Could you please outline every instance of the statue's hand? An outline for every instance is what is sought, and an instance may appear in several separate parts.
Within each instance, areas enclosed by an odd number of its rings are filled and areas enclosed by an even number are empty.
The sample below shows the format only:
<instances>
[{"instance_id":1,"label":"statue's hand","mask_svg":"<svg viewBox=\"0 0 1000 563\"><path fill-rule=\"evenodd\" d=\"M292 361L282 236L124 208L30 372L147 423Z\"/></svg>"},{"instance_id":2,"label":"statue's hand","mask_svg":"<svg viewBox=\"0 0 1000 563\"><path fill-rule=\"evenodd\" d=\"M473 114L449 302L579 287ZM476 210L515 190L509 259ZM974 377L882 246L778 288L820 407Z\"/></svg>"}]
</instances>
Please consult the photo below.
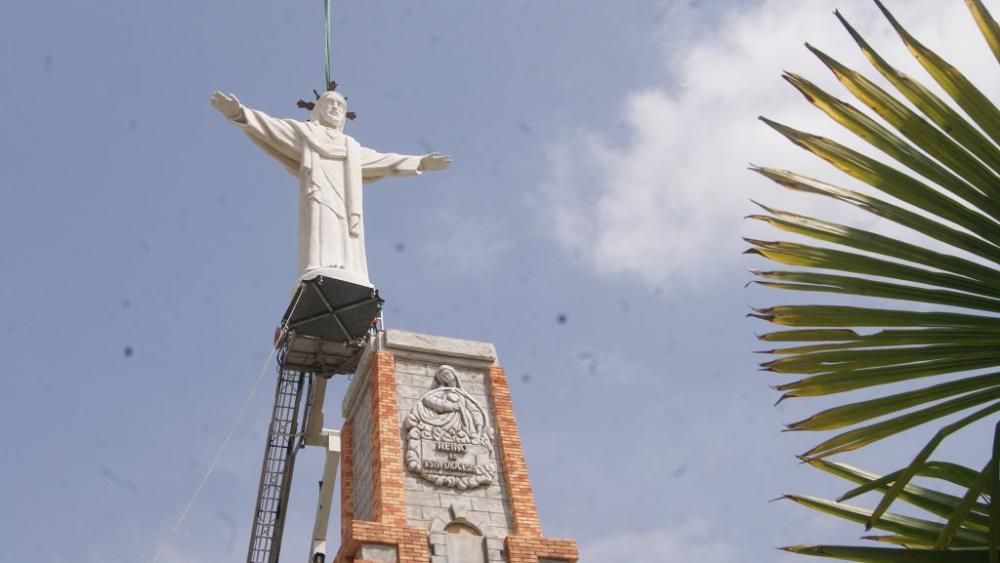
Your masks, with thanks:
<instances>
[{"instance_id":1,"label":"statue's hand","mask_svg":"<svg viewBox=\"0 0 1000 563\"><path fill-rule=\"evenodd\" d=\"M434 152L426 155L422 157L418 170L425 171L439 171L448 168L452 162L449 156Z\"/></svg>"},{"instance_id":2,"label":"statue's hand","mask_svg":"<svg viewBox=\"0 0 1000 563\"><path fill-rule=\"evenodd\" d=\"M243 113L240 101L233 94L226 94L217 90L212 94L211 101L212 106L223 114L227 119L234 120L239 120Z\"/></svg>"},{"instance_id":3,"label":"statue's hand","mask_svg":"<svg viewBox=\"0 0 1000 563\"><path fill-rule=\"evenodd\" d=\"M361 215L357 214L351 214L349 218L349 233L351 237L358 238L361 234Z\"/></svg>"}]
</instances>

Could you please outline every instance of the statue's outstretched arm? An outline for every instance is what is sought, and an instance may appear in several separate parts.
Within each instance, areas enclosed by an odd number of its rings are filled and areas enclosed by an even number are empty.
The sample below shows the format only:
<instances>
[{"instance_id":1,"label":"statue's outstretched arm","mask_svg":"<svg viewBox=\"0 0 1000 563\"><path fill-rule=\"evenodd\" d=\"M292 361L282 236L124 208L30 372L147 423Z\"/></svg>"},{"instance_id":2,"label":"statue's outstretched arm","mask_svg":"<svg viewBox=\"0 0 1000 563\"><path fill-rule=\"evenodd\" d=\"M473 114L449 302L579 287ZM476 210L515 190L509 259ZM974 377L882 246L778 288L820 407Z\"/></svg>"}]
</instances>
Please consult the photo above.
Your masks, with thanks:
<instances>
[{"instance_id":1,"label":"statue's outstretched arm","mask_svg":"<svg viewBox=\"0 0 1000 563\"><path fill-rule=\"evenodd\" d=\"M363 179L370 180L390 176L407 176L419 174L420 157L393 153L382 153L366 148L362 148L360 157Z\"/></svg>"},{"instance_id":2,"label":"statue's outstretched arm","mask_svg":"<svg viewBox=\"0 0 1000 563\"><path fill-rule=\"evenodd\" d=\"M448 156L435 153L421 156L403 155L392 153L382 153L366 148L362 148L361 160L363 177L368 180L391 176L406 176L419 174L423 171L431 171L442 170L448 167L452 161Z\"/></svg>"},{"instance_id":3,"label":"statue's outstretched arm","mask_svg":"<svg viewBox=\"0 0 1000 563\"><path fill-rule=\"evenodd\" d=\"M281 162L294 174L301 154L302 139L295 125L299 122L289 119L277 119L262 112L245 106L233 95L215 91L211 100L213 106L228 119L241 127L252 140L269 154Z\"/></svg>"},{"instance_id":4,"label":"statue's outstretched arm","mask_svg":"<svg viewBox=\"0 0 1000 563\"><path fill-rule=\"evenodd\" d=\"M227 94L217 90L212 93L210 101L213 107L221 113L228 119L238 123L245 123L242 105L234 94Z\"/></svg>"}]
</instances>

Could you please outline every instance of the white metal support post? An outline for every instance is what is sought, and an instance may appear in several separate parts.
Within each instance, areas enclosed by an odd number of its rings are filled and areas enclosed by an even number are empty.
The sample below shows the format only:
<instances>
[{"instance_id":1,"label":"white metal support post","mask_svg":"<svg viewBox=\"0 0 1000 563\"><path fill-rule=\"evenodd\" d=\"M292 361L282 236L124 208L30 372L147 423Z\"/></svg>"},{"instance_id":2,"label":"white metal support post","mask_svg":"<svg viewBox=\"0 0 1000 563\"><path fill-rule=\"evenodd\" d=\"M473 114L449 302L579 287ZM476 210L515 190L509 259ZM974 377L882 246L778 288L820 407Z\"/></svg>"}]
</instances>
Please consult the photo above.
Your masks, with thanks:
<instances>
[{"instance_id":1,"label":"white metal support post","mask_svg":"<svg viewBox=\"0 0 1000 563\"><path fill-rule=\"evenodd\" d=\"M326 447L326 455L322 479L320 483L319 496L313 534L309 563L320 563L325 561L327 549L327 534L331 508L339 463L341 448L340 431L330 429L323 429L322 434Z\"/></svg>"}]
</instances>

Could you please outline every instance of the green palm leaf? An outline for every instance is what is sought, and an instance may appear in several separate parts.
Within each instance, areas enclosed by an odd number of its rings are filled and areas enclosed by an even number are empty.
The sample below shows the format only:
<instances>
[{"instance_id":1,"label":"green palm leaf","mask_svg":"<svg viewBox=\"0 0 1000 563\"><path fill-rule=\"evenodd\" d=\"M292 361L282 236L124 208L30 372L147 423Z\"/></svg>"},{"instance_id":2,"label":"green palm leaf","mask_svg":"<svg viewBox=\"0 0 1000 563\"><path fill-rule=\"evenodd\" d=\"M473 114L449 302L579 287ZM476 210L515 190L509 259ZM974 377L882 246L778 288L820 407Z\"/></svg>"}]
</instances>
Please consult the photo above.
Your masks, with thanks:
<instances>
[{"instance_id":1,"label":"green palm leaf","mask_svg":"<svg viewBox=\"0 0 1000 563\"><path fill-rule=\"evenodd\" d=\"M810 464L858 484L841 500L874 491L882 495L875 509L867 510L804 496L785 497L810 508L891 532L871 540L910 547L905 552L893 547L795 546L788 551L860 561L996 561L1000 534L1000 507L978 501L1000 491L997 455L991 450L981 471L929 459L941 442L970 425L1000 413L1000 233L1000 110L964 75L906 31L879 0L873 0L907 48L950 99L943 99L881 57L839 12L835 14L871 64L897 91L892 93L818 49L807 45L859 104L840 99L795 72L783 76L810 103L877 151L878 157L763 117L763 122L800 147L873 189L870 194L767 166L751 169L787 189L821 196L876 216L924 239L921 243L765 206L750 218L801 238L797 242L748 239L749 252L792 269L751 270L759 286L883 301L891 305L780 305L755 309L749 315L786 328L757 337L776 346L763 352L776 357L761 364L762 371L799 378L774 385L784 398L831 395L921 380L927 384L838 405L788 425L792 431L840 431L803 454ZM932 436L906 467L882 477L826 460L829 456L853 450L946 417L956 417ZM1000 28L979 0L965 1L989 48L1000 62ZM897 498L926 511L942 522L916 519L886 512ZM912 484L915 476L946 481L965 491L956 497Z\"/></svg>"},{"instance_id":2,"label":"green palm leaf","mask_svg":"<svg viewBox=\"0 0 1000 563\"><path fill-rule=\"evenodd\" d=\"M977 500L984 494L993 473L992 460L981 472L947 463L931 462L922 464L917 472L921 476L941 478L954 483L958 481L969 482L961 496L944 493L909 483L901 488L899 499L934 516L944 519L944 523L915 517L889 513L876 520L875 527L892 535L868 536L864 539L903 546L908 550L881 548L848 548L844 546L793 546L785 549L793 552L863 561L903 561L917 552L918 561L960 561L967 556L977 561L988 561L988 553L985 548L990 532L990 506ZM851 521L865 523L871 519L871 510L843 504L842 501L870 491L885 491L900 479L905 470L882 476L841 463L824 460L806 460L813 466L833 475L861 485L834 502L809 496L787 495L783 497L813 510ZM930 552L937 554L947 554L949 558L936 558L920 550L942 550L947 546L949 550ZM849 553L858 554L861 558L844 557Z\"/></svg>"},{"instance_id":3,"label":"green palm leaf","mask_svg":"<svg viewBox=\"0 0 1000 563\"><path fill-rule=\"evenodd\" d=\"M888 513L875 524L878 529L892 532L900 537L906 538L908 545L931 547L944 529L944 525L934 521L911 517L900 514ZM790 500L813 510L863 524L870 516L871 510L808 496L786 495L784 499ZM957 547L975 547L985 545L987 538L987 533L980 531L966 529L958 531L952 543Z\"/></svg>"},{"instance_id":4,"label":"green palm leaf","mask_svg":"<svg viewBox=\"0 0 1000 563\"><path fill-rule=\"evenodd\" d=\"M908 549L902 549L844 546L830 546L798 545L782 548L785 550L794 553L868 563L987 563L989 559L986 549L978 549L935 551Z\"/></svg>"},{"instance_id":5,"label":"green palm leaf","mask_svg":"<svg viewBox=\"0 0 1000 563\"><path fill-rule=\"evenodd\" d=\"M1000 63L1000 28L979 0L965 0L974 17L979 28L998 61Z\"/></svg>"}]
</instances>

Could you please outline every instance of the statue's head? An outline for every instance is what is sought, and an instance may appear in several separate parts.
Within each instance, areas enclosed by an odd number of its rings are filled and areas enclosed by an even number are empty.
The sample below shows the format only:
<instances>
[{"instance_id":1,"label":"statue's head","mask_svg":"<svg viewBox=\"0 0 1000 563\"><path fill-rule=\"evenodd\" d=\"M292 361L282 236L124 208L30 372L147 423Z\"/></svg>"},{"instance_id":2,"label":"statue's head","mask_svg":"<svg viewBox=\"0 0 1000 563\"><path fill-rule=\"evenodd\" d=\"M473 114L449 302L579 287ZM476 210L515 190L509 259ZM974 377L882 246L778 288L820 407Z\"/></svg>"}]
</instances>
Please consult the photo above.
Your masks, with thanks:
<instances>
[{"instance_id":1,"label":"statue's head","mask_svg":"<svg viewBox=\"0 0 1000 563\"><path fill-rule=\"evenodd\" d=\"M437 372L435 378L441 387L445 387L462 388L455 369L447 365L442 365Z\"/></svg>"},{"instance_id":2,"label":"statue's head","mask_svg":"<svg viewBox=\"0 0 1000 563\"><path fill-rule=\"evenodd\" d=\"M347 118L347 102L344 96L334 91L328 91L323 93L315 103L310 116L310 120L317 122L327 127L333 128L339 131L343 131L344 125Z\"/></svg>"},{"instance_id":3,"label":"statue's head","mask_svg":"<svg viewBox=\"0 0 1000 563\"><path fill-rule=\"evenodd\" d=\"M317 102L309 102L300 99L297 103L297 107L311 111L309 120L343 132L345 118L352 120L357 117L355 113L347 111L347 101L346 97L336 92L337 85L336 81L331 81L326 92L322 94L313 89Z\"/></svg>"}]
</instances>

